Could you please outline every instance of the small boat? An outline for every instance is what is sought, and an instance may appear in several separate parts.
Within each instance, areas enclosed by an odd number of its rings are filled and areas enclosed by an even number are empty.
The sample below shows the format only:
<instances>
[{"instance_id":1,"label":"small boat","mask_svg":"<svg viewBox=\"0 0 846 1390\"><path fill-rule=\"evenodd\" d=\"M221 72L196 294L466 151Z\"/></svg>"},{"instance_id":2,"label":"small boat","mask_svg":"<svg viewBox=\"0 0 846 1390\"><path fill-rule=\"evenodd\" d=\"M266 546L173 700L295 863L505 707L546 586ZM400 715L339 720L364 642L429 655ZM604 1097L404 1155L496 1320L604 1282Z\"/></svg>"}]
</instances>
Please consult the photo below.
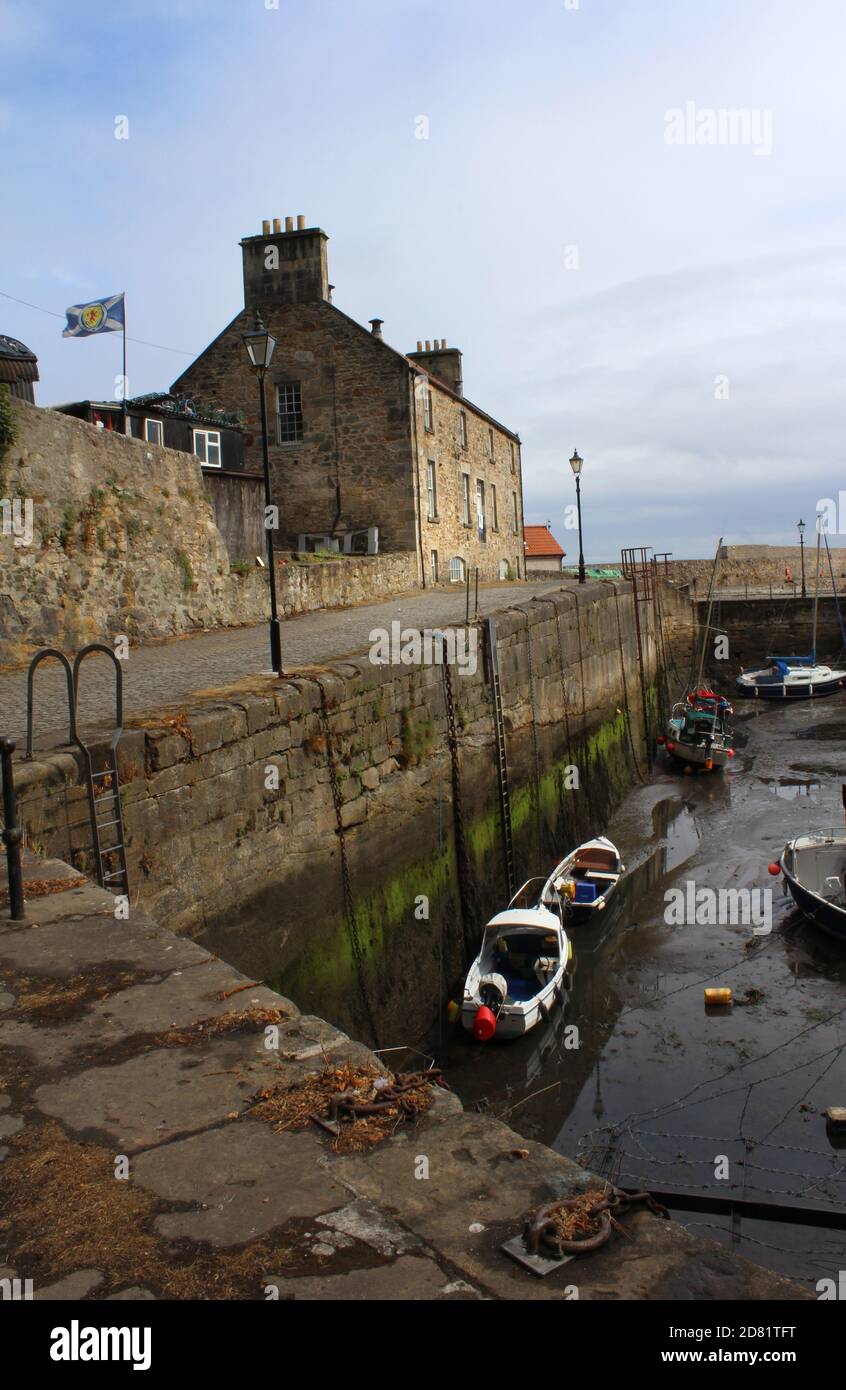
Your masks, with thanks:
<instances>
[{"instance_id":1,"label":"small boat","mask_svg":"<svg viewBox=\"0 0 846 1390\"><path fill-rule=\"evenodd\" d=\"M710 690L700 689L688 693L687 698L674 706L666 727L666 734L658 739L673 760L709 771L723 768L735 756L732 733L727 722L733 711L731 702Z\"/></svg>"},{"instance_id":2,"label":"small boat","mask_svg":"<svg viewBox=\"0 0 846 1390\"><path fill-rule=\"evenodd\" d=\"M772 656L768 658L770 664L765 668L751 672L742 671L736 679L736 687L745 694L756 698L785 700L812 698L832 694L846 685L846 670L832 668L827 665L816 664L814 653L809 656Z\"/></svg>"},{"instance_id":3,"label":"small boat","mask_svg":"<svg viewBox=\"0 0 846 1390\"><path fill-rule=\"evenodd\" d=\"M582 844L557 866L547 882L547 890L556 892L562 900L567 918L583 921L596 912L604 911L612 894L625 870L619 852L607 837L598 837Z\"/></svg>"},{"instance_id":4,"label":"small boat","mask_svg":"<svg viewBox=\"0 0 846 1390\"><path fill-rule=\"evenodd\" d=\"M547 893L547 904L540 901L533 907L510 908L495 915L486 926L479 954L471 966L465 982L461 1016L463 1026L479 1041L489 1041L492 1037L513 1038L522 1036L547 1019L556 1003L563 1007L567 991L566 977L571 957L571 947L563 926L563 908L559 900L555 907Z\"/></svg>"},{"instance_id":5,"label":"small boat","mask_svg":"<svg viewBox=\"0 0 846 1390\"><path fill-rule=\"evenodd\" d=\"M784 700L812 698L834 694L846 684L846 670L818 664L816 652L819 596L821 539L824 538L819 514L817 520L816 575L811 652L805 656L768 656L768 666L761 669L747 672L742 669L735 682L737 689L749 696L764 699ZM827 534L824 539L841 634L846 644L846 635L835 580Z\"/></svg>"},{"instance_id":6,"label":"small boat","mask_svg":"<svg viewBox=\"0 0 846 1390\"><path fill-rule=\"evenodd\" d=\"M797 906L805 916L831 935L846 942L846 834L807 833L790 840L785 847L778 865L771 865L771 872L782 871L786 886Z\"/></svg>"},{"instance_id":7,"label":"small boat","mask_svg":"<svg viewBox=\"0 0 846 1390\"><path fill-rule=\"evenodd\" d=\"M720 538L712 567L708 592L708 605L699 646L696 686L688 689L684 698L675 704L657 741L676 762L708 771L722 769L734 755L733 736L727 723L734 710L728 698L702 686L708 637L710 632L714 589L722 547Z\"/></svg>"}]
</instances>

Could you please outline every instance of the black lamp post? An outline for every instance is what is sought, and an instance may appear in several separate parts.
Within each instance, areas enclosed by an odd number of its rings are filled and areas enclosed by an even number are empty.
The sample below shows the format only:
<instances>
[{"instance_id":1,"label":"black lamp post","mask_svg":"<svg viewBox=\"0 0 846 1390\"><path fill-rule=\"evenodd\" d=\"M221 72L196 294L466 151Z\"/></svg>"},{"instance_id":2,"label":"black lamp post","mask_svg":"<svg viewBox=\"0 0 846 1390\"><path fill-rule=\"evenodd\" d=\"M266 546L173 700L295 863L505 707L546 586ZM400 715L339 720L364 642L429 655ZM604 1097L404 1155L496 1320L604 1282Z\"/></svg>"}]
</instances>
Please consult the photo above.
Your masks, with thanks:
<instances>
[{"instance_id":1,"label":"black lamp post","mask_svg":"<svg viewBox=\"0 0 846 1390\"><path fill-rule=\"evenodd\" d=\"M274 672L278 675L282 673L281 649L281 629L277 606L276 579L273 538L273 528L271 524L271 494L265 389L265 376L270 366L277 342L266 330L260 315L256 312L255 325L253 331L242 334L251 365L258 375L259 385L265 496L265 524L270 585L271 608L270 631L271 663Z\"/></svg>"},{"instance_id":2,"label":"black lamp post","mask_svg":"<svg viewBox=\"0 0 846 1390\"><path fill-rule=\"evenodd\" d=\"M806 596L806 585L804 555L804 533L805 525L804 521L800 519L797 526L799 532L800 546L801 570L801 596L804 600Z\"/></svg>"},{"instance_id":3,"label":"black lamp post","mask_svg":"<svg viewBox=\"0 0 846 1390\"><path fill-rule=\"evenodd\" d=\"M576 449L570 461L570 465L576 480L579 539L579 569L578 582L582 584L586 583L585 564L583 551L582 520L580 494L580 476L584 461L579 455Z\"/></svg>"}]
</instances>

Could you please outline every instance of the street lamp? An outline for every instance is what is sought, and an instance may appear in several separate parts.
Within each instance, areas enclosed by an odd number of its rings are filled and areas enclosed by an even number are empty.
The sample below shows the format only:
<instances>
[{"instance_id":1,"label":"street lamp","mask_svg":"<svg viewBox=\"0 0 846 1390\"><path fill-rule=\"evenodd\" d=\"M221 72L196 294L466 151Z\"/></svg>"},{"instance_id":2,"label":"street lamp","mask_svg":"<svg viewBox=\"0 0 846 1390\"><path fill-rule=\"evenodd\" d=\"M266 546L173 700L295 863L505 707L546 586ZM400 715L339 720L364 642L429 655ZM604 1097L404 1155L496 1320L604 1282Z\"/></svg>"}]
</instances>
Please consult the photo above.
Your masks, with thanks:
<instances>
[{"instance_id":1,"label":"street lamp","mask_svg":"<svg viewBox=\"0 0 846 1390\"><path fill-rule=\"evenodd\" d=\"M259 313L256 313L254 330L242 334L251 367L256 371L259 383L265 498L265 524L271 601L270 639L272 669L279 676L282 672L281 649L281 629L277 606L276 581L271 504L271 495L265 390L265 376L271 364L277 341L267 331Z\"/></svg>"},{"instance_id":2,"label":"street lamp","mask_svg":"<svg viewBox=\"0 0 846 1390\"><path fill-rule=\"evenodd\" d=\"M580 476L584 461L579 455L576 449L570 461L570 465L576 480L579 539L579 569L578 582L582 584L586 583L585 564L583 550L581 506L580 495Z\"/></svg>"},{"instance_id":3,"label":"street lamp","mask_svg":"<svg viewBox=\"0 0 846 1390\"><path fill-rule=\"evenodd\" d=\"M806 596L805 564L804 561L804 532L806 523L800 519L797 524L799 533L801 566L801 596L804 600Z\"/></svg>"}]
</instances>

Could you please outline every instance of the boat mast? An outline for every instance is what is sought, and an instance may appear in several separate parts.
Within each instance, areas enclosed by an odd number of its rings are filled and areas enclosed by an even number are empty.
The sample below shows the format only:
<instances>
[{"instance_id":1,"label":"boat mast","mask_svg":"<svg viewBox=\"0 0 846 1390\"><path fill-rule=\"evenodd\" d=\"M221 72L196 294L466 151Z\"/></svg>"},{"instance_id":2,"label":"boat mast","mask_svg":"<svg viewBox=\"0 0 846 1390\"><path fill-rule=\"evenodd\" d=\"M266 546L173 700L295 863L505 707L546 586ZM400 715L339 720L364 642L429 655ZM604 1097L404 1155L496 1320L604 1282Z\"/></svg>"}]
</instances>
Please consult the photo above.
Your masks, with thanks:
<instances>
[{"instance_id":1,"label":"boat mast","mask_svg":"<svg viewBox=\"0 0 846 1390\"><path fill-rule=\"evenodd\" d=\"M815 595L813 617L813 629L811 660L814 665L816 660L817 626L819 593L821 532L820 517L817 513L816 522L817 535L816 558L816 572Z\"/></svg>"},{"instance_id":2,"label":"boat mast","mask_svg":"<svg viewBox=\"0 0 846 1390\"><path fill-rule=\"evenodd\" d=\"M703 676L706 645L710 629L713 604L713 589L723 541L721 536L718 543L710 578L708 593L708 605L706 613L706 623L703 631L698 671L695 689L701 689Z\"/></svg>"}]
</instances>

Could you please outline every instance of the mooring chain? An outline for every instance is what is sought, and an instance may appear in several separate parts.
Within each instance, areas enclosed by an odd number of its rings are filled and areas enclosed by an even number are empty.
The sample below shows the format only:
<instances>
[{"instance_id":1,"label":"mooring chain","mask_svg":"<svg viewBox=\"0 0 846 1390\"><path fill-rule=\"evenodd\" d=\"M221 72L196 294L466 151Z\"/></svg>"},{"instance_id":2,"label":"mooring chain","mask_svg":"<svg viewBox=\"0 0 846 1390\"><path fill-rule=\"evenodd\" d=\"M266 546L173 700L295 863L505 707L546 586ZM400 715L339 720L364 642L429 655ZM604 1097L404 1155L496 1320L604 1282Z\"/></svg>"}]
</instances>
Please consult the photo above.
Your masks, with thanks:
<instances>
[{"instance_id":1,"label":"mooring chain","mask_svg":"<svg viewBox=\"0 0 846 1390\"><path fill-rule=\"evenodd\" d=\"M472 897L468 876L460 765L459 745L451 671L448 663L445 659L442 663L442 673L449 748L450 752L453 812L460 908L462 916L462 925L465 947L469 949L473 941L474 918Z\"/></svg>"},{"instance_id":2,"label":"mooring chain","mask_svg":"<svg viewBox=\"0 0 846 1390\"><path fill-rule=\"evenodd\" d=\"M634 744L631 726L631 715L623 645L622 630L619 603L619 592L614 584L616 618L618 631L618 644L626 714L627 741L630 752L633 767L641 783L646 786L646 781L641 771L638 761Z\"/></svg>"},{"instance_id":3,"label":"mooring chain","mask_svg":"<svg viewBox=\"0 0 846 1390\"><path fill-rule=\"evenodd\" d=\"M669 1212L647 1191L625 1193L612 1190L606 1194L596 1193L596 1202L590 1202L587 1194L555 1201L539 1208L526 1218L523 1235L527 1252L532 1255L545 1254L553 1258L561 1258L567 1254L584 1254L599 1248L608 1242L618 1217L624 1215L633 1205L643 1205L655 1216L669 1218ZM598 1229L578 1239L565 1237L559 1224L569 1211L589 1222L598 1222Z\"/></svg>"},{"instance_id":4,"label":"mooring chain","mask_svg":"<svg viewBox=\"0 0 846 1390\"><path fill-rule=\"evenodd\" d=\"M326 691L321 680L315 679L321 695L321 717L326 745L327 761L330 779L330 785L336 817L336 833L338 837L344 909L357 976L359 991L374 1044L378 1046L379 1038L365 982L364 958L355 917L355 906L348 860L345 831L343 823L343 802L338 778L334 747L329 719Z\"/></svg>"},{"instance_id":5,"label":"mooring chain","mask_svg":"<svg viewBox=\"0 0 846 1390\"><path fill-rule=\"evenodd\" d=\"M384 1086L377 1083L374 1096L370 1099L363 1098L360 1092L354 1089L336 1093L329 1098L327 1117L335 1122L342 1117L354 1119L380 1113L391 1108L398 1108L403 1114L410 1115L414 1113L414 1106L406 1099L409 1093L420 1089L426 1085L434 1084L447 1088L440 1069L434 1069L394 1076L391 1082L386 1077Z\"/></svg>"}]
</instances>

